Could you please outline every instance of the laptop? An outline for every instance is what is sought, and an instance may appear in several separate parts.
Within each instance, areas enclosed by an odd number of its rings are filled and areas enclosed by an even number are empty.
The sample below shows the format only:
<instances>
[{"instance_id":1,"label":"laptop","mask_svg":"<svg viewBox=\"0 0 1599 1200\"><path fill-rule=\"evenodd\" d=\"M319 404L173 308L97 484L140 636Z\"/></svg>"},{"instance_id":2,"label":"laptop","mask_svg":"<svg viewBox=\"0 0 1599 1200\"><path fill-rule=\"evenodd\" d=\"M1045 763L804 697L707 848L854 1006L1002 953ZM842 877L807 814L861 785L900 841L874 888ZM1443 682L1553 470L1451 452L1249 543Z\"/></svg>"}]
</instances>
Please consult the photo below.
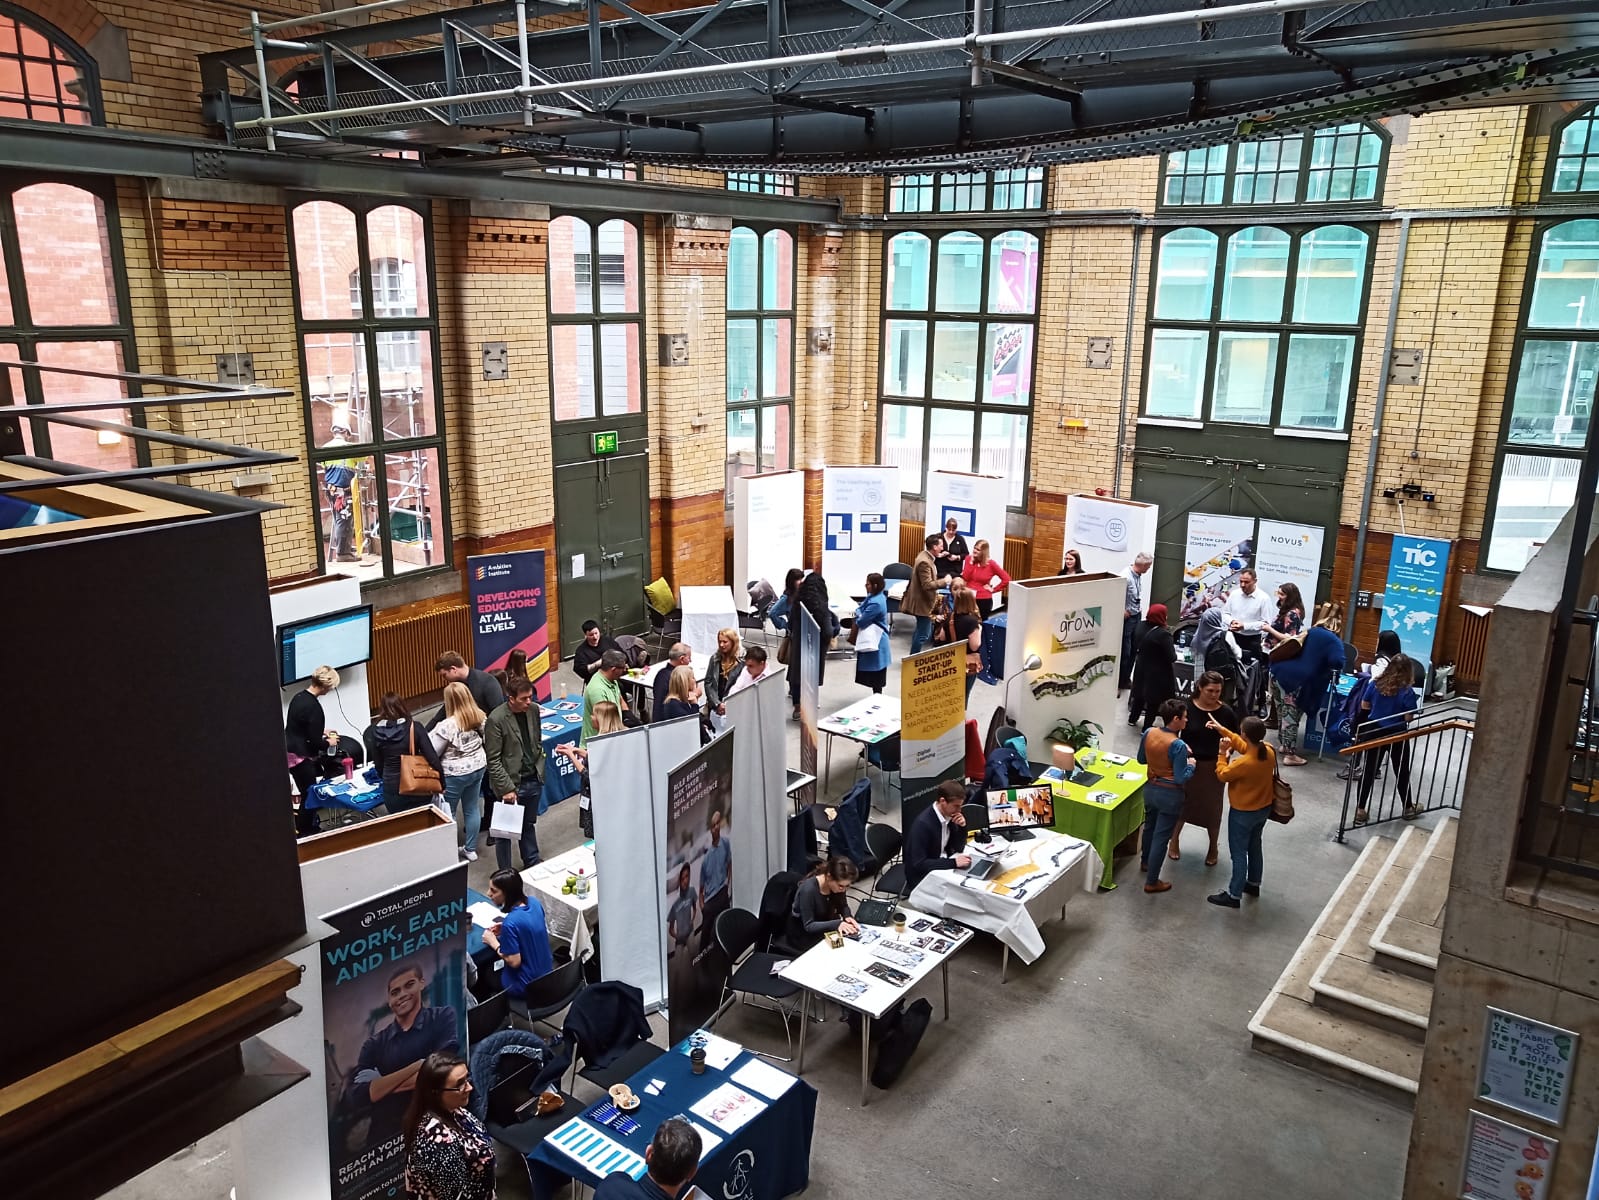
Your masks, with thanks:
<instances>
[{"instance_id":1,"label":"laptop","mask_svg":"<svg viewBox=\"0 0 1599 1200\"><path fill-rule=\"evenodd\" d=\"M968 876L980 880L987 880L1000 872L1000 862L995 859L974 855L964 874Z\"/></svg>"}]
</instances>

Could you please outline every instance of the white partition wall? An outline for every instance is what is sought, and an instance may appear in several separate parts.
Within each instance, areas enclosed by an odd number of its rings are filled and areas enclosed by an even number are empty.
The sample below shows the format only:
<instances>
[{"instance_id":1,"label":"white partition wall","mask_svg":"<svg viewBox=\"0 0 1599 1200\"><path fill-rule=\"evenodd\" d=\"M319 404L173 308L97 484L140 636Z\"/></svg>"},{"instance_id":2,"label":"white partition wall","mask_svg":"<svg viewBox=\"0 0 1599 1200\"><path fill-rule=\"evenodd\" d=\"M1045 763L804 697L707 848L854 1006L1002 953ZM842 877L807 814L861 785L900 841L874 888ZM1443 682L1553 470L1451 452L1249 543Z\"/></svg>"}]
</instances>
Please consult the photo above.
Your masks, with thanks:
<instances>
[{"instance_id":1,"label":"white partition wall","mask_svg":"<svg viewBox=\"0 0 1599 1200\"><path fill-rule=\"evenodd\" d=\"M1067 499L1065 549L1078 549L1085 572L1120 572L1127 568L1139 552L1154 556L1159 509L1157 505L1086 494L1072 494Z\"/></svg>"},{"instance_id":2,"label":"white partition wall","mask_svg":"<svg viewBox=\"0 0 1599 1200\"><path fill-rule=\"evenodd\" d=\"M1003 564L1009 482L1008 478L935 469L928 474L925 522L927 534L942 533L947 519L955 518L959 531L971 547L979 539L989 540L992 557Z\"/></svg>"},{"instance_id":3,"label":"white partition wall","mask_svg":"<svg viewBox=\"0 0 1599 1200\"><path fill-rule=\"evenodd\" d=\"M734 742L733 841L733 901L736 906L756 912L767 879L786 867L786 777L788 695L785 669L778 667L766 671L760 681L727 699L727 726L739 730Z\"/></svg>"},{"instance_id":4,"label":"white partition wall","mask_svg":"<svg viewBox=\"0 0 1599 1200\"><path fill-rule=\"evenodd\" d=\"M766 578L781 595L784 576L790 568L804 566L804 472L792 471L771 474L737 477L734 482L734 547L732 588L738 609L747 612L750 606L747 583Z\"/></svg>"},{"instance_id":5,"label":"white partition wall","mask_svg":"<svg viewBox=\"0 0 1599 1200\"><path fill-rule=\"evenodd\" d=\"M1005 694L1017 728L1026 736L1031 759L1048 761L1048 736L1061 719L1092 720L1107 730L1117 717L1117 686L1125 581L1115 574L1095 574L1016 581L1011 586L1005 661ZM1022 670L1028 656L1037 654L1043 664L1036 672Z\"/></svg>"},{"instance_id":6,"label":"white partition wall","mask_svg":"<svg viewBox=\"0 0 1599 1200\"><path fill-rule=\"evenodd\" d=\"M872 465L844 467L825 467L823 472L822 573L839 595L847 594L847 588L860 587L865 576L899 560L900 470L895 466Z\"/></svg>"}]
</instances>

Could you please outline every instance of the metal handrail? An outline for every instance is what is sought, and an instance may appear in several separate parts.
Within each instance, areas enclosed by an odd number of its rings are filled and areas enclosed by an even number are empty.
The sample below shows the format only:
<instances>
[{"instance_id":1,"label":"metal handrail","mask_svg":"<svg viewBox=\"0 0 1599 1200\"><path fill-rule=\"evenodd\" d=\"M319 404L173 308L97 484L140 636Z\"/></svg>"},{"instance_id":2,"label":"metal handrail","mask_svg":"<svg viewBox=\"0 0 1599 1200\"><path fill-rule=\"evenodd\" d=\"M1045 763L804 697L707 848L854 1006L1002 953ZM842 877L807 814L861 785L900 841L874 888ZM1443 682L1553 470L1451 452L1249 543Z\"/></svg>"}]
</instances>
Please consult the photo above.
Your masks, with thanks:
<instances>
[{"instance_id":1,"label":"metal handrail","mask_svg":"<svg viewBox=\"0 0 1599 1200\"><path fill-rule=\"evenodd\" d=\"M1356 742L1339 750L1340 755L1358 762L1358 768L1349 770L1335 840L1342 842L1348 829L1371 826L1395 820L1410 820L1430 812L1460 809L1475 724L1472 720L1453 717ZM1356 822L1351 818L1364 810L1366 819Z\"/></svg>"}]
</instances>

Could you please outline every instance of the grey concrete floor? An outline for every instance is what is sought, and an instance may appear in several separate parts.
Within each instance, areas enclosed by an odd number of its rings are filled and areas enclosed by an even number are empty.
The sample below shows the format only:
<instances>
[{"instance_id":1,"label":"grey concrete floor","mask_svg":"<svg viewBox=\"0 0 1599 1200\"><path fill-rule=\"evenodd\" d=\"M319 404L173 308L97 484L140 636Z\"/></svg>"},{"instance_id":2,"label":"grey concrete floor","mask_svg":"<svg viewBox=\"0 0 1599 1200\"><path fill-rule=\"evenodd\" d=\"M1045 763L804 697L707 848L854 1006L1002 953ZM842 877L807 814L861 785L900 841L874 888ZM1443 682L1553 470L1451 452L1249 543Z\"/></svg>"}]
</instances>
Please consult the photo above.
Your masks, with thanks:
<instances>
[{"instance_id":1,"label":"grey concrete floor","mask_svg":"<svg viewBox=\"0 0 1599 1200\"><path fill-rule=\"evenodd\" d=\"M1169 1194L1195 1200L1280 1196L1303 1200L1393 1197L1400 1189L1411 1114L1383 1100L1252 1051L1246 1025L1365 842L1361 831L1342 846L1331 840L1344 790L1335 761L1312 764L1290 771L1299 815L1290 826L1268 825L1262 898L1235 912L1204 903L1224 882L1228 859L1206 869L1204 832L1187 829L1180 860L1166 864L1172 892L1144 895L1135 861L1120 860L1112 893L1074 895L1062 921L1043 925L1047 952L1031 967L1012 962L1008 983L999 984L1000 945L981 935L950 964L950 1021L943 1022L935 976L916 989L935 1004L935 1020L896 1087L874 1092L865 1111L859 1106L859 1043L838 1020L810 1026L805 1078L819 1093L809 1196L842 1197L874 1192L935 1200L984 1194L1138 1200ZM121 1200L186 1200L228 1196L227 1146L207 1143L114 1194ZM761 1051L784 1053L782 1022L771 1012L736 1006L718 1023L718 1032ZM541 850L547 857L579 843L576 802L563 802L538 821ZM849 661L830 660L821 698L824 714L862 697ZM1122 707L1102 715L1108 748L1131 754L1138 742ZM839 741L826 796L838 796L852 781L855 756ZM984 731L1002 690L978 683L968 708ZM507 1200L528 1195L517 1163L502 1162L500 1195ZM486 891L492 855L471 865L471 885ZM902 619L892 641L896 662L908 651L909 624ZM790 726L791 763L798 764L798 726ZM889 671L890 692L898 692L898 670ZM895 811L876 815L898 825Z\"/></svg>"}]
</instances>

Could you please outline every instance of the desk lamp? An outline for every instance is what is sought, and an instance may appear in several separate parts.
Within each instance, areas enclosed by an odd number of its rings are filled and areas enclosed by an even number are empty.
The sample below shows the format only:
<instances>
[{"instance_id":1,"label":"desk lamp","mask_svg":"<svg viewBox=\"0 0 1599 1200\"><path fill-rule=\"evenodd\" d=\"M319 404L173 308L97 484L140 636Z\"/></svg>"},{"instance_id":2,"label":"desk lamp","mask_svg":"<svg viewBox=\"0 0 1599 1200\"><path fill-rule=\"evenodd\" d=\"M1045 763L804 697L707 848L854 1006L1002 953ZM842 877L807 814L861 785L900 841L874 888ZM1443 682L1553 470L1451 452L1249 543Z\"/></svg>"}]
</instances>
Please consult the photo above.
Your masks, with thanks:
<instances>
[{"instance_id":1,"label":"desk lamp","mask_svg":"<svg viewBox=\"0 0 1599 1200\"><path fill-rule=\"evenodd\" d=\"M1035 653L1028 653L1021 666L1022 675L1040 670L1043 664L1041 658ZM1017 676L1013 676L1006 680L1004 694L1006 719L1009 724L1014 725L1017 721L1009 709L1009 689Z\"/></svg>"}]
</instances>

